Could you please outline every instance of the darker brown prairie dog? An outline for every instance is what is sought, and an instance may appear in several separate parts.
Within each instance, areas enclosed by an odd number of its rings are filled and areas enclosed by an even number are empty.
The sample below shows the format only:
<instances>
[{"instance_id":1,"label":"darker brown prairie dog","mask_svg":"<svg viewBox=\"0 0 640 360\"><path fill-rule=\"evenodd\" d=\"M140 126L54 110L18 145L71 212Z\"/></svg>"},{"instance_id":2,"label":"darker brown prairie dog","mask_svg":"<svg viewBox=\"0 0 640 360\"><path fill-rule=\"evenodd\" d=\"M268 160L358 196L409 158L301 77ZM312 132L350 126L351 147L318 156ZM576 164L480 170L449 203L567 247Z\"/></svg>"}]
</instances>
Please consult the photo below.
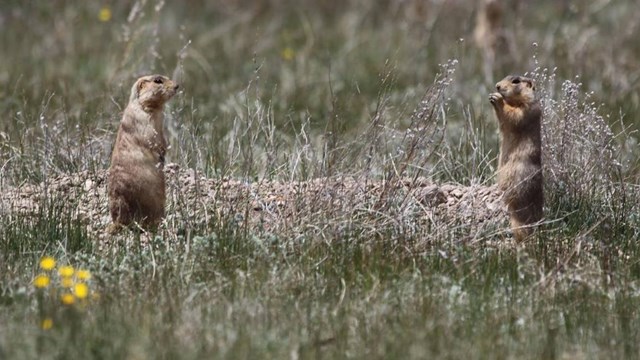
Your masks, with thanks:
<instances>
[{"instance_id":1,"label":"darker brown prairie dog","mask_svg":"<svg viewBox=\"0 0 640 360\"><path fill-rule=\"evenodd\" d=\"M167 146L163 133L163 108L165 103L174 96L179 86L167 77L159 75L150 75L139 78L132 87L129 102L123 114L112 153L108 177L109 208L113 223L107 231L114 232L122 225L126 226L136 222L146 228L155 227L164 216L165 206L165 180L163 171L165 154Z\"/></svg>"},{"instance_id":2,"label":"darker brown prairie dog","mask_svg":"<svg viewBox=\"0 0 640 360\"><path fill-rule=\"evenodd\" d=\"M541 131L542 109L535 95L535 87L532 79L526 77L509 75L496 84L497 92L490 94L489 99L494 108L499 123L500 137L500 149L498 169L498 186L504 193L504 199L509 211L511 227L516 241L521 241L532 233L534 224L542 219L544 199L543 192L543 181L541 165Z\"/></svg>"}]
</instances>

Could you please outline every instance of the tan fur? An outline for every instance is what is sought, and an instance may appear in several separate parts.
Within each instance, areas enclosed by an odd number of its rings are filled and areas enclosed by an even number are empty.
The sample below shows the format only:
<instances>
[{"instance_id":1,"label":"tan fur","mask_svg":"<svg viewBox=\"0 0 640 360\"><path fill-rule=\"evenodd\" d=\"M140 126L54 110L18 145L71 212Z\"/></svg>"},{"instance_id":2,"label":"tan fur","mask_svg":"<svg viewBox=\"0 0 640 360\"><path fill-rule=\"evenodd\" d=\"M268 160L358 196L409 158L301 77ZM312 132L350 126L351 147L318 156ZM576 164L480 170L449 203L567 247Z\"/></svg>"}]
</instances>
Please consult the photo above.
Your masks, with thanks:
<instances>
[{"instance_id":1,"label":"tan fur","mask_svg":"<svg viewBox=\"0 0 640 360\"><path fill-rule=\"evenodd\" d=\"M175 95L178 85L168 78L160 75L152 75L139 78L132 87L130 98L119 127L111 158L108 180L109 207L113 223L107 231L114 232L122 225L127 226L135 221L147 229L156 226L164 216L165 200L165 180L163 170L165 153L167 145L163 133L163 108L165 103Z\"/></svg>"},{"instance_id":2,"label":"tan fur","mask_svg":"<svg viewBox=\"0 0 640 360\"><path fill-rule=\"evenodd\" d=\"M504 199L509 211L512 230L517 241L521 241L533 232L532 225L542 220L544 199L543 192L543 180L541 166L541 129L542 109L535 96L535 88L532 79L519 76L508 76L495 85L498 92L490 94L489 98L495 110L499 124L501 138L498 171L498 185L504 193Z\"/></svg>"}]
</instances>

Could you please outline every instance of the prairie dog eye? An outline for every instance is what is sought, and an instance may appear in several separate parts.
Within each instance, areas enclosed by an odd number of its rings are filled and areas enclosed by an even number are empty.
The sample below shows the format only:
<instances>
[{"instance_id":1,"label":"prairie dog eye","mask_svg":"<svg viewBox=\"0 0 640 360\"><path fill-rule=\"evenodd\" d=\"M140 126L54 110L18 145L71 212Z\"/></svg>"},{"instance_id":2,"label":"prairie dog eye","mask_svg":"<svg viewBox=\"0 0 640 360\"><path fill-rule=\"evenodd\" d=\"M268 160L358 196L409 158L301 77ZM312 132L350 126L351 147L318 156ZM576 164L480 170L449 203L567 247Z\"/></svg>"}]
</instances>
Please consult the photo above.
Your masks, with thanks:
<instances>
[{"instance_id":1,"label":"prairie dog eye","mask_svg":"<svg viewBox=\"0 0 640 360\"><path fill-rule=\"evenodd\" d=\"M515 78L517 79L512 80L512 84L518 84L520 83L520 79L519 78Z\"/></svg>"},{"instance_id":2,"label":"prairie dog eye","mask_svg":"<svg viewBox=\"0 0 640 360\"><path fill-rule=\"evenodd\" d=\"M164 82L162 78L161 77L158 77L154 78L153 82L157 84L162 84Z\"/></svg>"}]
</instances>

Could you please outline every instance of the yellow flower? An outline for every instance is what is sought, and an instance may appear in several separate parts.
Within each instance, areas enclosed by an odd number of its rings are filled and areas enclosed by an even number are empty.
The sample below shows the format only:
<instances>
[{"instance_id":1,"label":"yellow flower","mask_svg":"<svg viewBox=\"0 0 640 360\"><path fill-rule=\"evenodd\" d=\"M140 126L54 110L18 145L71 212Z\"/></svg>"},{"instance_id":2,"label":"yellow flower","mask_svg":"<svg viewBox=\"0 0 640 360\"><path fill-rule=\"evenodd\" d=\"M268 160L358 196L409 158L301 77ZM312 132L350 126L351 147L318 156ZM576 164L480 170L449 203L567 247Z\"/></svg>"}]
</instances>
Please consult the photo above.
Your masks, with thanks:
<instances>
[{"instance_id":1,"label":"yellow flower","mask_svg":"<svg viewBox=\"0 0 640 360\"><path fill-rule=\"evenodd\" d=\"M105 6L103 6L100 10L98 16L99 21L104 22L108 22L112 17L112 13L109 7Z\"/></svg>"},{"instance_id":2,"label":"yellow flower","mask_svg":"<svg viewBox=\"0 0 640 360\"><path fill-rule=\"evenodd\" d=\"M74 287L74 282L72 278L68 277L62 277L60 281L61 286L64 288L71 288L73 285Z\"/></svg>"},{"instance_id":3,"label":"yellow flower","mask_svg":"<svg viewBox=\"0 0 640 360\"><path fill-rule=\"evenodd\" d=\"M80 280L89 280L91 277L91 275L89 271L83 269L76 271L76 277Z\"/></svg>"},{"instance_id":4,"label":"yellow flower","mask_svg":"<svg viewBox=\"0 0 640 360\"><path fill-rule=\"evenodd\" d=\"M58 270L59 275L63 277L69 277L73 276L74 272L74 268L71 266L61 266Z\"/></svg>"},{"instance_id":5,"label":"yellow flower","mask_svg":"<svg viewBox=\"0 0 640 360\"><path fill-rule=\"evenodd\" d=\"M83 283L79 283L74 286L74 292L76 297L80 299L85 299L88 295L89 289L87 285Z\"/></svg>"},{"instance_id":6,"label":"yellow flower","mask_svg":"<svg viewBox=\"0 0 640 360\"><path fill-rule=\"evenodd\" d=\"M75 299L73 295L69 293L66 293L61 296L61 300L64 305L71 305L74 303Z\"/></svg>"},{"instance_id":7,"label":"yellow flower","mask_svg":"<svg viewBox=\"0 0 640 360\"><path fill-rule=\"evenodd\" d=\"M289 61L293 60L293 59L295 56L295 52L292 48L288 47L287 47L282 50L281 55L284 60Z\"/></svg>"},{"instance_id":8,"label":"yellow flower","mask_svg":"<svg viewBox=\"0 0 640 360\"><path fill-rule=\"evenodd\" d=\"M41 327L43 330L47 330L51 329L53 325L53 320L49 317L47 317L43 319L41 323Z\"/></svg>"},{"instance_id":9,"label":"yellow flower","mask_svg":"<svg viewBox=\"0 0 640 360\"><path fill-rule=\"evenodd\" d=\"M51 270L55 267L56 263L55 259L51 257L47 256L45 256L41 258L40 263L40 268L47 271Z\"/></svg>"},{"instance_id":10,"label":"yellow flower","mask_svg":"<svg viewBox=\"0 0 640 360\"><path fill-rule=\"evenodd\" d=\"M35 287L38 288L43 288L47 287L50 283L50 279L47 275L43 274L37 275L33 282Z\"/></svg>"}]
</instances>

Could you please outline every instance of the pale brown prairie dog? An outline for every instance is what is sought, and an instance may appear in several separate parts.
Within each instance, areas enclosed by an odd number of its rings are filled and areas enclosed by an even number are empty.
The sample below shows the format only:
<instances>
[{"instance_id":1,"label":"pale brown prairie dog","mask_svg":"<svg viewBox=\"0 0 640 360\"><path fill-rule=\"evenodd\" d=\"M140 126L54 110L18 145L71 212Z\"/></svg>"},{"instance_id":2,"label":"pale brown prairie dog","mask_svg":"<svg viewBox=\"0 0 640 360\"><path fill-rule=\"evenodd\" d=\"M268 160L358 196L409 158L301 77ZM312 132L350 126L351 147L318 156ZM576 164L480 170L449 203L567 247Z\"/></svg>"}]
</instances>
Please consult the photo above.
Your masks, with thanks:
<instances>
[{"instance_id":1,"label":"pale brown prairie dog","mask_svg":"<svg viewBox=\"0 0 640 360\"><path fill-rule=\"evenodd\" d=\"M521 241L533 232L532 225L542 220L544 199L543 192L543 181L541 165L541 131L542 109L535 95L535 87L532 79L526 77L509 75L496 84L497 92L490 94L489 99L494 108L499 123L500 137L500 149L498 171L498 186L504 193L504 199L509 211L511 227L516 241Z\"/></svg>"},{"instance_id":2,"label":"pale brown prairie dog","mask_svg":"<svg viewBox=\"0 0 640 360\"><path fill-rule=\"evenodd\" d=\"M132 87L129 102L123 114L112 154L108 177L109 208L113 223L107 230L111 233L117 231L122 225L127 226L135 222L146 228L155 227L165 215L165 180L163 171L165 154L167 145L163 133L163 108L165 103L174 96L179 86L167 77L159 75L150 75L139 78Z\"/></svg>"}]
</instances>

